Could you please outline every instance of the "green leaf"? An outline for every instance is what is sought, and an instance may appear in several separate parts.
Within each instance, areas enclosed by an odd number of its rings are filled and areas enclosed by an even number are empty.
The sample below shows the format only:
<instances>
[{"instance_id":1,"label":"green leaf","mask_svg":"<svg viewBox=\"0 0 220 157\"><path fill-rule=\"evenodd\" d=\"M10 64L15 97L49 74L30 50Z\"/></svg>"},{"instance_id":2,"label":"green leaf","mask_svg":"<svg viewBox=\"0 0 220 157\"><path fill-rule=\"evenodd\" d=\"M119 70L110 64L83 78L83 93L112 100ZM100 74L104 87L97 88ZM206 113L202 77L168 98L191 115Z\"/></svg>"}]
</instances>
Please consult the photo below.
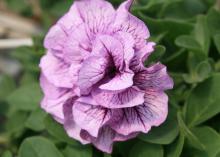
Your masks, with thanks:
<instances>
[{"instance_id":1,"label":"green leaf","mask_svg":"<svg viewBox=\"0 0 220 157\"><path fill-rule=\"evenodd\" d=\"M185 74L183 75L184 79L187 83L196 83L204 81L206 79L211 76L212 70L214 69L211 64L211 61L206 57L202 54L196 53L191 53L193 52L189 53L187 61L187 65L189 70L189 74Z\"/></svg>"},{"instance_id":2,"label":"green leaf","mask_svg":"<svg viewBox=\"0 0 220 157\"><path fill-rule=\"evenodd\" d=\"M205 145L205 151L208 155L208 157L216 157L216 156L220 151L220 136L216 131L209 127L200 127L196 128L193 128L192 130L195 135L196 135L203 145Z\"/></svg>"},{"instance_id":3,"label":"green leaf","mask_svg":"<svg viewBox=\"0 0 220 157\"><path fill-rule=\"evenodd\" d=\"M70 0L68 1L57 1L57 3L55 3L55 5L49 10L53 15L57 16L61 16L66 12L67 12L69 8L73 2L72 1L74 0Z\"/></svg>"},{"instance_id":4,"label":"green leaf","mask_svg":"<svg viewBox=\"0 0 220 157\"><path fill-rule=\"evenodd\" d=\"M15 88L16 86L15 82L11 77L4 75L0 75L0 100L4 100Z\"/></svg>"},{"instance_id":5,"label":"green leaf","mask_svg":"<svg viewBox=\"0 0 220 157\"><path fill-rule=\"evenodd\" d=\"M1 118L6 117L7 117L9 106L6 102L1 102L0 100L0 117L3 117ZM1 130L3 126L4 125L0 125L0 132ZM0 121L1 121L1 120L0 119Z\"/></svg>"},{"instance_id":6,"label":"green leaf","mask_svg":"<svg viewBox=\"0 0 220 157\"><path fill-rule=\"evenodd\" d=\"M164 14L163 17L170 18L174 18L180 20L186 20L190 19L194 17L198 14L201 14L206 11L206 6L203 1L197 0L179 0L179 2L177 1L179 3L174 3L174 2L169 0L167 1L165 0L166 3L171 2L170 5L169 5L165 8L163 12L161 10L158 12L162 12Z\"/></svg>"},{"instance_id":7,"label":"green leaf","mask_svg":"<svg viewBox=\"0 0 220 157\"><path fill-rule=\"evenodd\" d=\"M213 76L197 86L191 93L187 102L186 117L187 124L191 127L202 123L211 118L217 114L220 113L220 107L219 103L220 99L220 94L219 88L220 90L220 83L219 85L220 79L220 74L218 73L217 73L213 75Z\"/></svg>"},{"instance_id":8,"label":"green leaf","mask_svg":"<svg viewBox=\"0 0 220 157\"><path fill-rule=\"evenodd\" d=\"M9 151L8 150L4 152L3 153L1 157L13 157L13 154Z\"/></svg>"},{"instance_id":9,"label":"green leaf","mask_svg":"<svg viewBox=\"0 0 220 157\"><path fill-rule=\"evenodd\" d=\"M207 20L205 16L198 16L197 18L197 22L193 32L193 35L191 36L187 35L183 35L178 37L175 42L177 46L179 46L187 49L192 51L201 53L201 52L206 55L208 55L211 39L210 40L210 35L207 23Z\"/></svg>"},{"instance_id":10,"label":"green leaf","mask_svg":"<svg viewBox=\"0 0 220 157\"><path fill-rule=\"evenodd\" d=\"M47 114L41 109L39 107L38 109L32 112L31 115L30 115L25 123L25 125L26 127L35 131L41 131L45 129L44 119L45 119Z\"/></svg>"},{"instance_id":11,"label":"green leaf","mask_svg":"<svg viewBox=\"0 0 220 157\"><path fill-rule=\"evenodd\" d=\"M58 140L62 142L69 143L67 144L74 145L78 145L80 144L73 139L68 136L62 125L59 124L59 123L52 119L52 117L48 116L47 116L45 120L45 123L46 129L50 135L51 135L57 139Z\"/></svg>"},{"instance_id":12,"label":"green leaf","mask_svg":"<svg viewBox=\"0 0 220 157\"><path fill-rule=\"evenodd\" d=\"M214 66L215 67L215 71L220 72L220 61L217 61Z\"/></svg>"},{"instance_id":13,"label":"green leaf","mask_svg":"<svg viewBox=\"0 0 220 157\"><path fill-rule=\"evenodd\" d=\"M202 49L204 54L208 55L211 39L210 40L210 35L207 23L207 19L206 16L200 15L198 16L197 17L197 21L194 31L194 36L196 40L199 44Z\"/></svg>"},{"instance_id":14,"label":"green leaf","mask_svg":"<svg viewBox=\"0 0 220 157\"><path fill-rule=\"evenodd\" d=\"M18 1L20 2L13 0L6 0L7 4L8 4L9 8L17 12L21 12L19 13L25 12L28 8L28 3L25 1Z\"/></svg>"},{"instance_id":15,"label":"green leaf","mask_svg":"<svg viewBox=\"0 0 220 157\"><path fill-rule=\"evenodd\" d=\"M22 63L23 67L26 71L33 72L39 72L39 68L38 66L39 62L39 58L41 54L42 53L40 53L33 47L28 47L22 46L24 47L15 48L17 49L13 50L13 53L10 53L10 55L11 57L16 59L20 61Z\"/></svg>"},{"instance_id":16,"label":"green leaf","mask_svg":"<svg viewBox=\"0 0 220 157\"><path fill-rule=\"evenodd\" d=\"M158 62L165 53L166 49L165 47L161 45L157 45L155 48L155 51L151 54L147 60L148 61L144 64L148 65L152 63Z\"/></svg>"},{"instance_id":17,"label":"green leaf","mask_svg":"<svg viewBox=\"0 0 220 157\"><path fill-rule=\"evenodd\" d=\"M29 73L27 72L22 75L24 76L22 76L20 81L19 84L22 85L30 84L35 82L39 80L36 80L39 78L34 75L32 74L34 73Z\"/></svg>"},{"instance_id":18,"label":"green leaf","mask_svg":"<svg viewBox=\"0 0 220 157\"><path fill-rule=\"evenodd\" d=\"M117 142L113 145L115 146L114 149L116 149L118 154L119 154L123 157L128 157L128 156L130 149L129 150L128 152L128 148L131 148L138 142L141 141L137 138L135 138L130 140L129 140L125 142ZM114 152L113 153L114 155Z\"/></svg>"},{"instance_id":19,"label":"green leaf","mask_svg":"<svg viewBox=\"0 0 220 157\"><path fill-rule=\"evenodd\" d=\"M160 126L152 129L149 133L145 134L143 134L139 135L139 139L140 139L147 142L158 144L169 144L174 141L174 140L177 136L179 132L177 120L177 116L176 118L175 113L177 111L174 111L170 110L170 112L166 121Z\"/></svg>"},{"instance_id":20,"label":"green leaf","mask_svg":"<svg viewBox=\"0 0 220 157\"><path fill-rule=\"evenodd\" d=\"M151 29L151 34L154 35L160 34L166 32L166 36L168 41L171 42L175 40L177 36L178 36L190 33L193 29L193 25L192 25L189 23L176 20L166 19L155 19L148 17L144 14L140 12L139 14L143 21L144 20L146 22L149 28L150 31Z\"/></svg>"},{"instance_id":21,"label":"green leaf","mask_svg":"<svg viewBox=\"0 0 220 157\"><path fill-rule=\"evenodd\" d=\"M161 5L162 3L163 5L163 0L158 0L156 1L152 0L144 1L142 0L142 1L141 5L139 5L132 7L132 11L143 11L141 10L145 11L149 10L156 6L156 7L160 7Z\"/></svg>"},{"instance_id":22,"label":"green leaf","mask_svg":"<svg viewBox=\"0 0 220 157\"><path fill-rule=\"evenodd\" d=\"M10 117L6 123L6 129L8 133L14 135L15 137L19 137L23 132L25 128L24 123L26 120L28 116L28 114L27 113L22 111L17 111L19 112L16 112L12 115Z\"/></svg>"},{"instance_id":23,"label":"green leaf","mask_svg":"<svg viewBox=\"0 0 220 157\"><path fill-rule=\"evenodd\" d=\"M178 117L177 115L178 119L178 123L180 128L181 134L182 134L187 137L187 138L194 147L200 150L204 150L205 148L205 147L199 140L191 131L186 125L182 118L181 112L178 112Z\"/></svg>"},{"instance_id":24,"label":"green leaf","mask_svg":"<svg viewBox=\"0 0 220 157\"><path fill-rule=\"evenodd\" d=\"M213 35L220 34L220 28L219 30L220 26L220 17L219 19L220 15L220 12L218 11L214 8L210 9L210 10L207 15L207 21L209 28L209 29L212 34Z\"/></svg>"},{"instance_id":25,"label":"green leaf","mask_svg":"<svg viewBox=\"0 0 220 157\"><path fill-rule=\"evenodd\" d=\"M204 55L197 53L192 53L192 52L188 54L187 62L187 66L189 70L189 73L195 75L197 75L196 67L202 62L207 60L207 59Z\"/></svg>"},{"instance_id":26,"label":"green leaf","mask_svg":"<svg viewBox=\"0 0 220 157\"><path fill-rule=\"evenodd\" d=\"M140 141L136 143L131 149L129 155L129 157L143 157L147 156L152 157L163 157L163 149L161 145L150 144Z\"/></svg>"},{"instance_id":27,"label":"green leaf","mask_svg":"<svg viewBox=\"0 0 220 157\"><path fill-rule=\"evenodd\" d=\"M213 68L212 67L209 62L209 60L205 60L195 64L193 68L193 69L190 70L190 74L184 74L183 76L184 80L188 83L194 83L203 82L203 81L211 76Z\"/></svg>"},{"instance_id":28,"label":"green leaf","mask_svg":"<svg viewBox=\"0 0 220 157\"><path fill-rule=\"evenodd\" d=\"M104 157L113 157L109 154L104 154Z\"/></svg>"},{"instance_id":29,"label":"green leaf","mask_svg":"<svg viewBox=\"0 0 220 157\"><path fill-rule=\"evenodd\" d=\"M20 87L17 89L7 97L7 102L10 104L13 111L16 110L32 111L36 109L40 104L40 99L41 101L42 95L41 90L38 84L39 83L34 83L26 85Z\"/></svg>"},{"instance_id":30,"label":"green leaf","mask_svg":"<svg viewBox=\"0 0 220 157\"><path fill-rule=\"evenodd\" d=\"M218 34L214 36L214 41L217 49L220 55L220 34Z\"/></svg>"},{"instance_id":31,"label":"green leaf","mask_svg":"<svg viewBox=\"0 0 220 157\"><path fill-rule=\"evenodd\" d=\"M150 36L149 41L152 41L156 43L160 43L161 40L165 37L167 33L165 32L160 34ZM158 46L160 46L159 44Z\"/></svg>"},{"instance_id":32,"label":"green leaf","mask_svg":"<svg viewBox=\"0 0 220 157\"><path fill-rule=\"evenodd\" d=\"M19 147L18 157L63 157L63 156L55 146L54 144L45 138L41 137L33 137L25 139L21 145L20 149Z\"/></svg>"},{"instance_id":33,"label":"green leaf","mask_svg":"<svg viewBox=\"0 0 220 157\"><path fill-rule=\"evenodd\" d=\"M183 149L185 138L184 136L180 134L180 137L179 135L178 139L175 140L175 142L167 146L166 153L167 151L167 157L180 157L181 154Z\"/></svg>"},{"instance_id":34,"label":"green leaf","mask_svg":"<svg viewBox=\"0 0 220 157\"><path fill-rule=\"evenodd\" d=\"M195 70L196 70L197 75L198 79L198 82L201 82L209 77L210 77L212 70L212 68L209 62L210 61L205 60L205 61L200 62L197 66Z\"/></svg>"},{"instance_id":35,"label":"green leaf","mask_svg":"<svg viewBox=\"0 0 220 157\"><path fill-rule=\"evenodd\" d=\"M180 47L185 48L189 50L195 51L196 52L200 52L201 50L201 48L199 44L192 36L186 35L181 35L183 36L179 36L175 41L175 44Z\"/></svg>"},{"instance_id":36,"label":"green leaf","mask_svg":"<svg viewBox=\"0 0 220 157\"><path fill-rule=\"evenodd\" d=\"M67 146L63 151L63 155L66 157L92 157L92 147L87 145L88 146L75 146L77 147L71 146Z\"/></svg>"}]
</instances>

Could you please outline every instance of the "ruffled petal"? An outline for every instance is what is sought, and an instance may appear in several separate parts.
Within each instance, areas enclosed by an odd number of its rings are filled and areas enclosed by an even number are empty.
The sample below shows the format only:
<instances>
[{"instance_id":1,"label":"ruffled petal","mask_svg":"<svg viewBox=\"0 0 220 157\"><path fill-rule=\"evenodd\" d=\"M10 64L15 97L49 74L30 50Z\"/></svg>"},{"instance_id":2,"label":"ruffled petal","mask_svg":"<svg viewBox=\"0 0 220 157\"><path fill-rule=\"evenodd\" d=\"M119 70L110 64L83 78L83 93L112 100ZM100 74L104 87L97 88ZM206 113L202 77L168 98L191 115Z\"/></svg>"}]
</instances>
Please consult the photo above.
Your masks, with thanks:
<instances>
[{"instance_id":1,"label":"ruffled petal","mask_svg":"<svg viewBox=\"0 0 220 157\"><path fill-rule=\"evenodd\" d=\"M78 1L76 4L81 17L83 21L86 25L86 29L89 36L92 41L98 33L111 33L110 28L112 23L113 23L115 16L115 10L111 4L109 2L101 0L81 0L83 1Z\"/></svg>"},{"instance_id":2,"label":"ruffled petal","mask_svg":"<svg viewBox=\"0 0 220 157\"><path fill-rule=\"evenodd\" d=\"M77 2L75 2L67 13L52 27L50 29L45 38L44 43L45 48L46 48L49 50L58 57L62 58L64 54L63 53L64 50L63 49L68 45L64 44L69 41L69 34L73 31L71 30L76 30L76 32L80 32L82 36L84 35L83 32L85 32L85 28L81 26L83 24L83 20L81 18L77 8L76 5Z\"/></svg>"},{"instance_id":3,"label":"ruffled petal","mask_svg":"<svg viewBox=\"0 0 220 157\"><path fill-rule=\"evenodd\" d=\"M97 138L95 137L93 137L87 132L86 131L82 132L81 136L86 140L91 141L91 143L92 143L100 150L107 153L111 153L112 152L113 142L115 141L113 141L116 135L115 131L110 128L111 127L106 126L100 129L99 134Z\"/></svg>"},{"instance_id":4,"label":"ruffled petal","mask_svg":"<svg viewBox=\"0 0 220 157\"><path fill-rule=\"evenodd\" d=\"M162 92L153 90L147 90L145 93L145 102L141 105L129 108L124 108L116 110L113 111L112 119L110 120L111 122L111 127L118 133L126 136L132 133L139 132L147 133L151 128L153 126L158 126L164 122L167 116L168 104L168 98L166 94Z\"/></svg>"},{"instance_id":5,"label":"ruffled petal","mask_svg":"<svg viewBox=\"0 0 220 157\"><path fill-rule=\"evenodd\" d=\"M83 22L83 20L80 15L79 11L77 7L77 3L78 3L77 1L75 2L74 3L66 14L62 17L61 18L57 23L57 24L61 26L65 32L68 32L75 27L76 27L82 24Z\"/></svg>"},{"instance_id":6,"label":"ruffled petal","mask_svg":"<svg viewBox=\"0 0 220 157\"><path fill-rule=\"evenodd\" d=\"M134 84L139 87L139 88L144 90L148 88L153 88L164 91L162 90L172 89L174 84L172 79L170 77L167 72L166 66L163 65L159 63L156 64L151 66L152 67L142 69L140 72L135 75L134 80Z\"/></svg>"},{"instance_id":7,"label":"ruffled petal","mask_svg":"<svg viewBox=\"0 0 220 157\"><path fill-rule=\"evenodd\" d=\"M58 122L63 124L64 122L64 117L63 112L60 112L63 110L63 106L67 100L74 96L74 94L71 90L71 89L64 88L60 88L56 87L51 83L46 78L42 73L40 79L40 84L44 94L44 97L41 103L41 107L53 116Z\"/></svg>"},{"instance_id":8,"label":"ruffled petal","mask_svg":"<svg viewBox=\"0 0 220 157\"><path fill-rule=\"evenodd\" d=\"M137 133L133 133L127 136L121 135L117 133L112 129L108 126L106 126L101 129L97 138L95 138L91 136L86 132L84 131L81 135L83 134L84 139L85 139L92 142L96 147L104 152L108 153L112 153L113 143L115 141L123 141L128 140L134 138L138 135Z\"/></svg>"},{"instance_id":9,"label":"ruffled petal","mask_svg":"<svg viewBox=\"0 0 220 157\"><path fill-rule=\"evenodd\" d=\"M142 92L137 89L133 87L129 88L124 91L117 93L106 91L98 89L92 91L92 95L96 102L100 105L107 108L118 108L131 107L139 105L143 103L144 101L144 92Z\"/></svg>"},{"instance_id":10,"label":"ruffled petal","mask_svg":"<svg viewBox=\"0 0 220 157\"><path fill-rule=\"evenodd\" d=\"M99 106L96 101L95 101L91 95L87 96L82 96L77 99L77 103L78 102L85 104L89 104L95 106Z\"/></svg>"},{"instance_id":11,"label":"ruffled petal","mask_svg":"<svg viewBox=\"0 0 220 157\"><path fill-rule=\"evenodd\" d=\"M70 91L61 92L59 96L57 94L57 98L56 99L54 98L52 99L45 96L41 102L41 107L47 112L53 116L59 123L63 124L64 122L64 115L62 111L63 111L63 107L67 100L73 97L73 93L69 90Z\"/></svg>"},{"instance_id":12,"label":"ruffled petal","mask_svg":"<svg viewBox=\"0 0 220 157\"><path fill-rule=\"evenodd\" d=\"M115 38L111 36L105 35L100 35L102 36L98 36L94 44L93 50L92 54L95 55L101 55L114 63L111 63L116 66L116 69L122 69L124 64L124 51L123 46L121 42Z\"/></svg>"},{"instance_id":13,"label":"ruffled petal","mask_svg":"<svg viewBox=\"0 0 220 157\"><path fill-rule=\"evenodd\" d=\"M77 27L74 27L68 35L68 37L65 43L62 44L64 44L63 53L63 57L65 61L71 64L72 63L76 63L74 62L80 63L89 56L91 51L92 51L92 46L91 42L88 37L86 33L84 24L82 24Z\"/></svg>"},{"instance_id":14,"label":"ruffled petal","mask_svg":"<svg viewBox=\"0 0 220 157\"><path fill-rule=\"evenodd\" d=\"M136 137L139 133L132 133L129 135L127 135L127 136L116 133L114 139L114 141L118 142L116 141L120 142L123 141L127 141L128 140Z\"/></svg>"},{"instance_id":15,"label":"ruffled petal","mask_svg":"<svg viewBox=\"0 0 220 157\"><path fill-rule=\"evenodd\" d=\"M150 34L149 31L144 22L139 19L131 14L129 11L130 6L132 2L131 0L128 0L126 1L120 5L121 6L117 9L117 13L114 25L114 28L118 31L123 31L127 32L131 34L135 40L135 48L137 49L141 49L146 43L146 41L145 40L149 38Z\"/></svg>"},{"instance_id":16,"label":"ruffled petal","mask_svg":"<svg viewBox=\"0 0 220 157\"><path fill-rule=\"evenodd\" d=\"M52 27L51 27L44 40L44 47L51 51L52 53L58 57L62 58L63 56L63 50L64 44L67 39L67 35L66 34L60 26L56 24Z\"/></svg>"},{"instance_id":17,"label":"ruffled petal","mask_svg":"<svg viewBox=\"0 0 220 157\"><path fill-rule=\"evenodd\" d=\"M135 52L134 54L134 50L135 42L132 36L130 36L132 35L126 32L118 31L120 32L118 32L115 34L114 35L121 43L123 45L124 53L124 57L125 67L126 65L125 69L129 71L129 65L131 60L134 56Z\"/></svg>"},{"instance_id":18,"label":"ruffled petal","mask_svg":"<svg viewBox=\"0 0 220 157\"><path fill-rule=\"evenodd\" d=\"M92 139L92 143L99 149L107 153L111 153L112 152L113 144L113 140L115 136L115 132L110 128L108 127L104 127L100 132L99 137L93 140Z\"/></svg>"},{"instance_id":19,"label":"ruffled petal","mask_svg":"<svg viewBox=\"0 0 220 157\"><path fill-rule=\"evenodd\" d=\"M148 29L143 22L134 16L129 11L133 0L128 0L121 4L116 12L113 6L105 0L81 0L75 2L70 9L50 30L45 39L44 44L48 52L41 60L40 67L42 71L40 82L44 93L44 97L41 103L42 108L54 117L59 123L63 124L65 129L69 136L80 141L83 144L91 143L104 152L111 153L114 141L124 141L135 137L141 132L147 133L153 126L158 126L165 121L167 116L168 100L167 96L163 91L173 87L173 82L167 73L165 65L157 64L145 69L143 62L154 50L155 43L146 41L150 35Z\"/></svg>"},{"instance_id":20,"label":"ruffled petal","mask_svg":"<svg viewBox=\"0 0 220 157\"><path fill-rule=\"evenodd\" d=\"M46 97L50 99L56 99L65 94L70 90L65 88L60 88L56 87L51 83L48 81L46 77L42 74L41 73L40 80L40 85L45 96Z\"/></svg>"},{"instance_id":21,"label":"ruffled petal","mask_svg":"<svg viewBox=\"0 0 220 157\"><path fill-rule=\"evenodd\" d=\"M161 91L160 91L153 89L147 89L145 92L145 98L144 107L145 109L147 105L148 110L151 114L150 115L149 124L150 122L151 126L158 126L162 124L166 119L168 112L168 98L167 94Z\"/></svg>"},{"instance_id":22,"label":"ruffled petal","mask_svg":"<svg viewBox=\"0 0 220 157\"><path fill-rule=\"evenodd\" d=\"M145 67L143 63L154 50L154 46L157 45L153 42L148 42L143 48L136 52L134 56L131 60L130 65L130 69L135 72L137 73L138 72L144 68Z\"/></svg>"},{"instance_id":23,"label":"ruffled petal","mask_svg":"<svg viewBox=\"0 0 220 157\"><path fill-rule=\"evenodd\" d=\"M106 49L111 55L113 57L113 61L117 69L119 70L118 74L112 79L99 87L104 90L116 91L125 89L132 86L133 84L133 78L134 74L133 73L129 68L129 64L134 55L134 48L133 50L134 45L134 41L131 35L125 32L118 32L113 36L116 38L108 37L109 36L104 37L102 36L101 40ZM121 47L120 49L118 48Z\"/></svg>"},{"instance_id":24,"label":"ruffled petal","mask_svg":"<svg viewBox=\"0 0 220 157\"><path fill-rule=\"evenodd\" d=\"M122 7L126 10L129 11L131 7L133 2L135 1L133 0L126 0L123 5L122 3L121 6Z\"/></svg>"},{"instance_id":25,"label":"ruffled petal","mask_svg":"<svg viewBox=\"0 0 220 157\"><path fill-rule=\"evenodd\" d=\"M73 138L79 141L83 144L87 144L90 143L90 142L82 138L81 135L82 130L75 122L73 118L72 108L74 103L75 99L70 99L64 106L63 110L64 114L64 127L68 135Z\"/></svg>"},{"instance_id":26,"label":"ruffled petal","mask_svg":"<svg viewBox=\"0 0 220 157\"><path fill-rule=\"evenodd\" d=\"M93 57L90 57L84 61L81 68L80 69L78 79L78 83L77 83L80 90L81 94L86 95L90 92L91 87L94 85L104 77L107 65L107 59L103 57L95 56L91 56Z\"/></svg>"},{"instance_id":27,"label":"ruffled petal","mask_svg":"<svg viewBox=\"0 0 220 157\"><path fill-rule=\"evenodd\" d=\"M53 84L58 87L68 88L72 88L74 83L73 76L74 75L72 69L70 69L71 65L67 64L62 60L54 56L49 52L48 51L46 55L42 57L40 64L40 69L41 67L42 72L47 79Z\"/></svg>"},{"instance_id":28,"label":"ruffled petal","mask_svg":"<svg viewBox=\"0 0 220 157\"><path fill-rule=\"evenodd\" d=\"M134 74L132 73L121 73L123 74L118 74L112 79L108 82L104 84L102 84L99 88L104 90L113 91L118 91L126 89L132 86L133 84L133 78Z\"/></svg>"},{"instance_id":29,"label":"ruffled petal","mask_svg":"<svg viewBox=\"0 0 220 157\"><path fill-rule=\"evenodd\" d=\"M100 129L110 118L111 116L111 112L110 110L99 106L95 106L90 104L87 104L79 102L76 101L74 105L73 106L73 117L77 125L78 125L83 129L87 131L88 133L94 137L97 137Z\"/></svg>"}]
</instances>

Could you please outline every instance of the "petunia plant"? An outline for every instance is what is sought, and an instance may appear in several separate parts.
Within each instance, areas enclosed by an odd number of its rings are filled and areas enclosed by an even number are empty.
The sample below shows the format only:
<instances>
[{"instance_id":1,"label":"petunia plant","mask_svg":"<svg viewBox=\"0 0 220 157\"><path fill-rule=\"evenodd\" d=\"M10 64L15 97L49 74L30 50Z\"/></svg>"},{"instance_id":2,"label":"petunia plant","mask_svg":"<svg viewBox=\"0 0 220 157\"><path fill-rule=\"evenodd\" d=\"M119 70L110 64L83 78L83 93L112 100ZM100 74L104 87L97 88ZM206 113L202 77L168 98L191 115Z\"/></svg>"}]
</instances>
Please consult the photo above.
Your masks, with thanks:
<instances>
[{"instance_id":1,"label":"petunia plant","mask_svg":"<svg viewBox=\"0 0 220 157\"><path fill-rule=\"evenodd\" d=\"M40 37L34 37L34 46L17 48L8 55L21 63L21 72L15 77L0 73L0 155L5 157L137 157L220 157L220 104L220 83L220 53L219 49L220 33L220 10L219 1L201 0L171 0L167 1L143 0L82 0L68 1L39 0L42 14L38 19L45 31ZM25 16L31 8L16 10ZM5 3L12 4L15 0L10 0Z\"/></svg>"},{"instance_id":2,"label":"petunia plant","mask_svg":"<svg viewBox=\"0 0 220 157\"><path fill-rule=\"evenodd\" d=\"M83 144L93 143L99 149L108 153L112 153L112 146L114 141L124 141L135 137L141 132L148 133L152 126L160 126L166 119L168 111L168 98L164 90L173 88L173 81L168 75L165 66L160 63L156 63L147 68L142 64L154 50L155 43L149 41L150 34L148 29L143 22L131 14L129 10L133 1L128 0L121 4L116 11L109 2L101 0L82 0L74 3L67 14L66 14L51 28L45 39L44 44L47 49L47 53L41 60L41 86L45 95L41 103L43 109L52 115L57 121L63 125L69 136L80 141Z\"/></svg>"}]
</instances>

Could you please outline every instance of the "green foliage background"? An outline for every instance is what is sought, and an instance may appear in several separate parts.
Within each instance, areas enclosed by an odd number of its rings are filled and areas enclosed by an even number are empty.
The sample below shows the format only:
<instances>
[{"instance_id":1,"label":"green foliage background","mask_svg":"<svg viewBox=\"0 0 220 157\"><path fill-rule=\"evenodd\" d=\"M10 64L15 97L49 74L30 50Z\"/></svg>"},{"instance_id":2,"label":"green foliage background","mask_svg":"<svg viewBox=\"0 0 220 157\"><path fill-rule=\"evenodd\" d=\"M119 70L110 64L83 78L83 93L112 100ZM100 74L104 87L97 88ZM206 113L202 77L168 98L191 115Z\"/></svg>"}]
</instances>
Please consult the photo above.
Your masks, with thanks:
<instances>
[{"instance_id":1,"label":"green foliage background","mask_svg":"<svg viewBox=\"0 0 220 157\"><path fill-rule=\"evenodd\" d=\"M44 50L42 46L43 35L34 38L36 44L32 47L22 47L15 50L9 55L22 63L22 71L18 78L13 78L4 74L0 74L0 153L1 157L11 157L15 156L22 157L220 157L220 6L219 1L211 0L137 0L131 11L146 23L150 30L152 36L151 40L157 42L156 50L146 63L148 65L160 61L168 66L168 69L175 82L175 89L168 91L169 99L169 114L168 118L164 124L157 128L153 128L149 134L142 134L135 139L114 145L114 151L112 155L104 154L100 152L90 145L84 146L73 140L68 137L62 127L57 123L48 115L40 109L39 105L42 95L39 85L39 70L38 65L40 57L44 54ZM40 5L43 12L42 16L38 19L46 32L51 25L66 11L72 2L71 0L40 0ZM28 4L25 0L5 0L12 10L24 16L29 17L33 16L33 12ZM119 0L113 0L110 2L117 6L122 2Z\"/></svg>"}]
</instances>

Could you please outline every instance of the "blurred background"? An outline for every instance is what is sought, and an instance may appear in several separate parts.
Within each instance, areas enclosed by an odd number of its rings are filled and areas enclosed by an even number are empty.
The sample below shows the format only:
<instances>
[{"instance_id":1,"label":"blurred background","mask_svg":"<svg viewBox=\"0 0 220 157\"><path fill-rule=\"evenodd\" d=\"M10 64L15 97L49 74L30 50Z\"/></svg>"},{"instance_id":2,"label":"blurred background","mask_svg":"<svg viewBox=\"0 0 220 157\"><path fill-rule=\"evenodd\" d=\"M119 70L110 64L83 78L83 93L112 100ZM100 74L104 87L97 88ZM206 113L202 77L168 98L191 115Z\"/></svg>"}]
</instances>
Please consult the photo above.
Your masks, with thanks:
<instances>
[{"instance_id":1,"label":"blurred background","mask_svg":"<svg viewBox=\"0 0 220 157\"><path fill-rule=\"evenodd\" d=\"M72 4L72 0L67 1L59 0L26 0L1 0L0 3L0 52L1 57L0 61L0 72L8 74L15 76L18 74L21 69L21 65L17 61L12 59L9 55L10 52L16 50L14 49L20 46L29 46L29 48L34 45L33 41L35 37L41 42L39 44L42 48L42 42L40 41L45 33L52 24L55 23L58 18L67 11L69 6Z\"/></svg>"},{"instance_id":2,"label":"blurred background","mask_svg":"<svg viewBox=\"0 0 220 157\"><path fill-rule=\"evenodd\" d=\"M153 129L152 133L146 135L142 134L136 139L120 144L116 144L112 157L164 157L177 157L181 156L186 157L220 157L220 52L220 0L136 0L131 10L134 14L145 22L151 33L151 41L155 41L157 44L155 52L146 62L147 65L160 61L168 66L168 69L175 82L175 89L168 92L170 99L170 111L168 119L161 127ZM39 105L42 95L39 85L39 70L38 66L40 58L45 52L43 45L43 38L48 30L69 8L74 0L0 0L0 156L5 157L63 157L110 157L111 155L103 154L91 146L82 146L77 142L68 138L61 126L55 122L45 113L40 109ZM121 0L108 0L116 7L123 1ZM38 150L43 153L39 154L35 150ZM35 139L30 139L33 137L38 137Z\"/></svg>"}]
</instances>

